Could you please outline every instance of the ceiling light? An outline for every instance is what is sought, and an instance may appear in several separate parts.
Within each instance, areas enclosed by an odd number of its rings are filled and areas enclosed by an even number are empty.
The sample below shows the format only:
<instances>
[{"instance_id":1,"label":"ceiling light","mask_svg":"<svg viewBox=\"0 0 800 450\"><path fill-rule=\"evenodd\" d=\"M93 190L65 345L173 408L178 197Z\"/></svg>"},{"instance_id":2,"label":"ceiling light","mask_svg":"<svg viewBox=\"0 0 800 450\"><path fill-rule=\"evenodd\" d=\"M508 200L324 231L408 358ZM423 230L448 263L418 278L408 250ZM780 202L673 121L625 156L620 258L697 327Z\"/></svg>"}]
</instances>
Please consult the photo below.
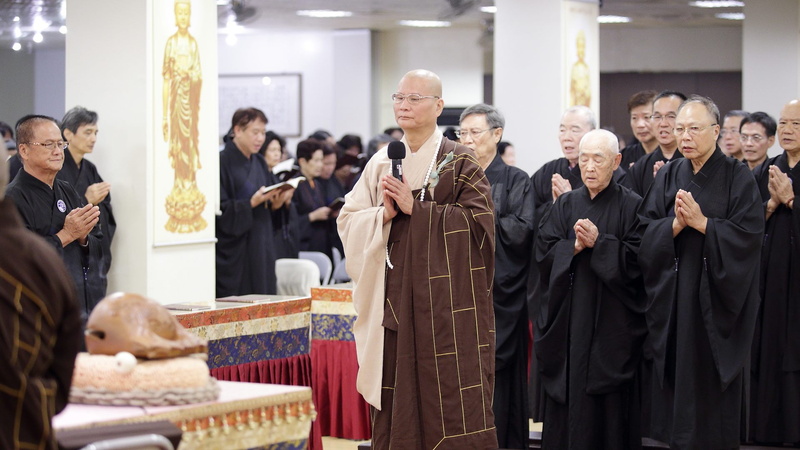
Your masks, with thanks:
<instances>
[{"instance_id":1,"label":"ceiling light","mask_svg":"<svg viewBox=\"0 0 800 450\"><path fill-rule=\"evenodd\" d=\"M66 25L63 25L59 27L59 32L62 34L67 34L67 29Z\"/></svg>"},{"instance_id":2,"label":"ceiling light","mask_svg":"<svg viewBox=\"0 0 800 450\"><path fill-rule=\"evenodd\" d=\"M13 35L15 39L17 39L21 37L23 35L19 26L15 26L13 31Z\"/></svg>"},{"instance_id":3,"label":"ceiling light","mask_svg":"<svg viewBox=\"0 0 800 450\"><path fill-rule=\"evenodd\" d=\"M744 13L738 12L740 13L721 13L715 14L715 17L720 19L733 20L740 20L740 21L745 19L745 17Z\"/></svg>"},{"instance_id":4,"label":"ceiling light","mask_svg":"<svg viewBox=\"0 0 800 450\"><path fill-rule=\"evenodd\" d=\"M719 8L740 7L744 7L744 2L736 0L700 0L698 1L693 1L689 2L690 7L691 6L703 8Z\"/></svg>"},{"instance_id":5,"label":"ceiling light","mask_svg":"<svg viewBox=\"0 0 800 450\"><path fill-rule=\"evenodd\" d=\"M217 0L216 3L219 6L226 6L230 4L230 0Z\"/></svg>"},{"instance_id":6,"label":"ceiling light","mask_svg":"<svg viewBox=\"0 0 800 450\"><path fill-rule=\"evenodd\" d=\"M41 32L36 32L33 36L32 38L33 42L37 43L41 43L43 40L43 36Z\"/></svg>"},{"instance_id":7,"label":"ceiling light","mask_svg":"<svg viewBox=\"0 0 800 450\"><path fill-rule=\"evenodd\" d=\"M479 9L483 12L487 13L491 13L493 14L497 12L497 7L495 6L483 6Z\"/></svg>"},{"instance_id":8,"label":"ceiling light","mask_svg":"<svg viewBox=\"0 0 800 450\"><path fill-rule=\"evenodd\" d=\"M439 21L417 20L402 20L398 22L401 26L418 27L424 27L428 28L443 27L448 27L452 24L447 21Z\"/></svg>"},{"instance_id":9,"label":"ceiling light","mask_svg":"<svg viewBox=\"0 0 800 450\"><path fill-rule=\"evenodd\" d=\"M20 21L20 17L19 16L15 16L13 19L13 22L18 22Z\"/></svg>"},{"instance_id":10,"label":"ceiling light","mask_svg":"<svg viewBox=\"0 0 800 450\"><path fill-rule=\"evenodd\" d=\"M233 33L229 33L226 37L225 41L227 45L232 47L236 45L238 41L238 37L234 34Z\"/></svg>"},{"instance_id":11,"label":"ceiling light","mask_svg":"<svg viewBox=\"0 0 800 450\"><path fill-rule=\"evenodd\" d=\"M13 51L17 51L21 50L21 44L18 42L14 42L13 46L12 44L12 49Z\"/></svg>"},{"instance_id":12,"label":"ceiling light","mask_svg":"<svg viewBox=\"0 0 800 450\"><path fill-rule=\"evenodd\" d=\"M53 22L46 20L40 16L39 17L38 15L34 17L32 27L34 30L39 32L42 31L47 30L50 25Z\"/></svg>"},{"instance_id":13,"label":"ceiling light","mask_svg":"<svg viewBox=\"0 0 800 450\"><path fill-rule=\"evenodd\" d=\"M633 20L629 17L613 15L601 15L597 17L597 22L603 24L624 23L628 23Z\"/></svg>"},{"instance_id":14,"label":"ceiling light","mask_svg":"<svg viewBox=\"0 0 800 450\"><path fill-rule=\"evenodd\" d=\"M297 15L302 16L317 18L334 18L349 17L353 15L353 13L349 11L320 10L300 10L296 12Z\"/></svg>"}]
</instances>

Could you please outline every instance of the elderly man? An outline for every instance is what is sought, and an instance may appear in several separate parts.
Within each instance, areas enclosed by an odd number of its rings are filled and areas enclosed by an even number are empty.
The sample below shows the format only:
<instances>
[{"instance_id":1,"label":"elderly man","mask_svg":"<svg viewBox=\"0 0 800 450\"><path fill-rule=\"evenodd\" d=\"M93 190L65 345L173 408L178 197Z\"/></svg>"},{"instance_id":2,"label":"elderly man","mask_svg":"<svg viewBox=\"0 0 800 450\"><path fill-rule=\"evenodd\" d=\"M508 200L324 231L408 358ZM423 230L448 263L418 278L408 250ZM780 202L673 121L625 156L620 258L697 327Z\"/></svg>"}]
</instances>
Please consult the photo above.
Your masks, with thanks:
<instances>
[{"instance_id":1,"label":"elderly man","mask_svg":"<svg viewBox=\"0 0 800 450\"><path fill-rule=\"evenodd\" d=\"M650 119L653 109L653 100L658 93L653 90L644 90L636 93L629 98L627 105L631 129L636 141L621 150L622 158L620 167L627 172L630 167L640 158L645 155L651 153L657 148L659 144L651 128Z\"/></svg>"},{"instance_id":2,"label":"elderly man","mask_svg":"<svg viewBox=\"0 0 800 450\"><path fill-rule=\"evenodd\" d=\"M497 430L498 443L501 448L528 448L529 430L527 395L528 319L526 287L530 260L530 249L533 224L533 210L532 191L529 178L523 170L506 164L498 151L498 144L501 140L505 123L503 115L494 107L484 104L477 104L463 111L460 118L460 128L457 132L461 143L473 150L491 186L492 199L495 206L495 272L493 290L496 334L495 385L493 408Z\"/></svg>"},{"instance_id":3,"label":"elderly man","mask_svg":"<svg viewBox=\"0 0 800 450\"><path fill-rule=\"evenodd\" d=\"M62 257L77 288L78 302L85 319L94 307L103 297L92 281L99 277L101 268L88 263L102 260L102 233L94 226L99 222L100 208L91 204L84 204L80 196L70 184L56 177L64 162L66 144L55 119L46 116L28 115L19 120L16 127L18 142L18 153L23 162L23 168L8 186L6 196L14 201L28 229L44 237Z\"/></svg>"},{"instance_id":4,"label":"elderly man","mask_svg":"<svg viewBox=\"0 0 800 450\"><path fill-rule=\"evenodd\" d=\"M3 197L7 178L6 149L0 146L0 323L0 362L3 368L0 372L0 444L3 449L26 448L57 449L50 422L53 414L59 412L66 406L73 372L74 361L82 340L80 317L72 281L55 251L39 237L27 230L12 201Z\"/></svg>"},{"instance_id":5,"label":"elderly man","mask_svg":"<svg viewBox=\"0 0 800 450\"><path fill-rule=\"evenodd\" d=\"M613 173L621 162L616 135L606 130L593 130L582 137L578 159L584 185L559 197L542 220L536 244L536 258L541 276L542 301L535 328L535 348L545 393L543 400L545 413L542 448L563 449L585 449L604 448L625 449L642 447L637 419L639 411L633 393L633 381L640 355L645 328L643 299L640 294L641 278L636 258L639 242L636 232L637 213L642 198L613 181Z\"/></svg>"},{"instance_id":6,"label":"elderly man","mask_svg":"<svg viewBox=\"0 0 800 450\"><path fill-rule=\"evenodd\" d=\"M71 184L82 197L83 201L99 207L100 213L99 227L102 232L103 261L89 261L90 266L99 264L101 268L97 277L88 281L98 284L92 287L101 298L105 297L107 285L107 276L111 262L111 244L116 228L116 224L111 206L110 183L104 181L93 163L84 157L93 152L97 138L98 128L97 122L98 116L96 112L77 106L68 111L64 116L61 123L62 134L68 144L68 148L65 153L64 164L57 177Z\"/></svg>"},{"instance_id":7,"label":"elderly man","mask_svg":"<svg viewBox=\"0 0 800 450\"><path fill-rule=\"evenodd\" d=\"M337 223L344 245L348 272L354 282L354 305L358 313L354 328L359 367L356 387L373 409L373 448L431 449L436 448L498 448L491 405L494 381L495 343L492 285L494 270L494 211L489 184L472 150L443 138L436 122L444 107L440 77L424 69L406 73L393 96L395 119L404 132L402 142L407 150L403 163L403 181L392 176L386 150L382 150L371 158L357 184L347 195Z\"/></svg>"},{"instance_id":8,"label":"elderly man","mask_svg":"<svg viewBox=\"0 0 800 450\"><path fill-rule=\"evenodd\" d=\"M580 168L578 162L579 143L586 133L596 128L595 116L589 107L575 106L567 109L562 115L559 128L559 142L564 156L544 164L531 178L533 191L534 215L534 233L533 240L535 243L538 226L546 211L561 194L583 186ZM539 308L539 277L536 264L530 264L528 283L529 318L532 322L536 322L536 314ZM532 417L537 421L543 421L540 399L541 389L537 382L537 372L533 366L529 389ZM618 168L614 173L615 182L624 184L626 176L625 171ZM532 256L535 251L532 245L531 252Z\"/></svg>"},{"instance_id":9,"label":"elderly man","mask_svg":"<svg viewBox=\"0 0 800 450\"><path fill-rule=\"evenodd\" d=\"M800 131L800 98L789 102L782 109L777 128L779 143L784 153L767 161L754 171L761 193L761 198L766 204L766 230L762 255L761 278L761 304L752 351L752 367L750 425L751 437L754 442L782 444L787 443L800 444L800 332L800 303L800 252L796 246L800 235L800 216L794 208L794 199L800 192Z\"/></svg>"},{"instance_id":10,"label":"elderly man","mask_svg":"<svg viewBox=\"0 0 800 450\"><path fill-rule=\"evenodd\" d=\"M639 257L648 298L647 321L649 333L648 342L654 363L651 431L654 438L667 443L673 448L737 448L739 444L744 367L752 340L759 297L759 258L764 229L764 215L755 179L745 165L724 155L716 144L719 131L719 111L712 101L703 97L692 97L679 108L673 131L685 158L666 165L658 173L639 210L641 242Z\"/></svg>"},{"instance_id":11,"label":"elderly man","mask_svg":"<svg viewBox=\"0 0 800 450\"><path fill-rule=\"evenodd\" d=\"M767 159L767 153L770 147L774 144L777 125L775 121L771 116L764 112L759 111L748 115L741 121L740 128L740 139L742 147L743 159L751 170L755 170L760 165Z\"/></svg>"},{"instance_id":12,"label":"elderly man","mask_svg":"<svg viewBox=\"0 0 800 450\"><path fill-rule=\"evenodd\" d=\"M659 147L652 152L638 159L629 170L628 176L625 181L625 185L641 196L644 196L652 183L656 172L667 163L683 157L678 147L678 142L673 132L678 108L686 98L684 94L674 91L663 91L655 97L653 104L653 113L651 117L651 128L656 137Z\"/></svg>"},{"instance_id":13,"label":"elderly man","mask_svg":"<svg viewBox=\"0 0 800 450\"><path fill-rule=\"evenodd\" d=\"M743 159L742 146L740 138L740 128L742 120L748 115L748 111L738 110L731 110L724 116L720 133L720 147L724 154L741 161Z\"/></svg>"}]
</instances>

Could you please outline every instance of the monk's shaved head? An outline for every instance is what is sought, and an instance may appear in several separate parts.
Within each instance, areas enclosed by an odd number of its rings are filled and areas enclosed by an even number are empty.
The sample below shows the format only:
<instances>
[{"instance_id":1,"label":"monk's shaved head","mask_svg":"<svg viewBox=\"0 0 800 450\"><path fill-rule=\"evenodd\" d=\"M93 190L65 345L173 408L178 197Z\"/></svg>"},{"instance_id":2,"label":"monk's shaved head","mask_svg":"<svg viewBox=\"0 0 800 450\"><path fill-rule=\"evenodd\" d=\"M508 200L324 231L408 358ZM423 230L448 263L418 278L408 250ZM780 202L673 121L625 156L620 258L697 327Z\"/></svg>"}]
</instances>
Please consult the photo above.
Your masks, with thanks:
<instances>
[{"instance_id":1,"label":"monk's shaved head","mask_svg":"<svg viewBox=\"0 0 800 450\"><path fill-rule=\"evenodd\" d=\"M438 75L428 70L420 69L413 70L405 74L399 83L402 85L404 80L411 78L423 80L429 92L419 93L425 95L434 95L440 97L442 96L442 85L441 80Z\"/></svg>"}]
</instances>

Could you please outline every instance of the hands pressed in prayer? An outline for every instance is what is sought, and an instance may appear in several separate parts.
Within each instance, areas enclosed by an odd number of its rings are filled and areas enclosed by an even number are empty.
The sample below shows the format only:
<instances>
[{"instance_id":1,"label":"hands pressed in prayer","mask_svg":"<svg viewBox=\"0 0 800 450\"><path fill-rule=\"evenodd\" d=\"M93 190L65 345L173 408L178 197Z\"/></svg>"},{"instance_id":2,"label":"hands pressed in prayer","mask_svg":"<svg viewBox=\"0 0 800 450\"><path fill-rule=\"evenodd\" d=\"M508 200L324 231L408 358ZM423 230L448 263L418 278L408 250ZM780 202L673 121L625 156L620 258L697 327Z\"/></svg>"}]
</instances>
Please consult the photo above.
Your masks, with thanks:
<instances>
[{"instance_id":1,"label":"hands pressed in prayer","mask_svg":"<svg viewBox=\"0 0 800 450\"><path fill-rule=\"evenodd\" d=\"M257 189L255 193L251 197L250 202L252 209L262 204L267 201L271 200L277 197L279 193L278 189L274 189L268 192L264 193L262 189Z\"/></svg>"},{"instance_id":2,"label":"hands pressed in prayer","mask_svg":"<svg viewBox=\"0 0 800 450\"><path fill-rule=\"evenodd\" d=\"M789 207L793 206L794 193L792 185L792 180L776 166L773 165L769 167L769 174L768 189L770 194L770 198L767 205L767 211L769 215L776 210L779 205L783 204Z\"/></svg>"},{"instance_id":3,"label":"hands pressed in prayer","mask_svg":"<svg viewBox=\"0 0 800 450\"><path fill-rule=\"evenodd\" d=\"M394 200L391 206L393 213L389 219L390 220L396 215L398 209L407 215L411 215L414 201L410 186L405 181L401 181L389 174L383 176L381 180L384 191L384 205L388 209L390 204L389 199ZM386 219L386 211L383 218Z\"/></svg>"},{"instance_id":4,"label":"hands pressed in prayer","mask_svg":"<svg viewBox=\"0 0 800 450\"><path fill-rule=\"evenodd\" d=\"M579 219L575 224L573 228L576 234L575 247L574 255L587 248L593 248L599 235L599 231L597 227L588 219Z\"/></svg>"},{"instance_id":5,"label":"hands pressed in prayer","mask_svg":"<svg viewBox=\"0 0 800 450\"><path fill-rule=\"evenodd\" d=\"M655 177L657 173L666 163L663 161L658 161L654 163L653 168L653 176L655 179Z\"/></svg>"},{"instance_id":6,"label":"hands pressed in prayer","mask_svg":"<svg viewBox=\"0 0 800 450\"><path fill-rule=\"evenodd\" d=\"M64 227L55 235L61 240L63 248L77 239L81 245L86 245L88 234L97 223L100 215L99 207L89 204L80 208L76 208L69 212L65 218Z\"/></svg>"},{"instance_id":7,"label":"hands pressed in prayer","mask_svg":"<svg viewBox=\"0 0 800 450\"><path fill-rule=\"evenodd\" d=\"M103 201L106 198L110 191L110 182L101 182L99 183L95 183L88 186L85 193L85 197L89 203L93 205L97 205Z\"/></svg>"},{"instance_id":8,"label":"hands pressed in prayer","mask_svg":"<svg viewBox=\"0 0 800 450\"><path fill-rule=\"evenodd\" d=\"M679 231L688 226L695 229L705 235L708 219L703 214L699 205L694 199L691 193L680 189L676 195L675 206L676 221L680 227ZM673 235L676 235L675 230L675 223L673 223Z\"/></svg>"},{"instance_id":9,"label":"hands pressed in prayer","mask_svg":"<svg viewBox=\"0 0 800 450\"><path fill-rule=\"evenodd\" d=\"M570 182L562 177L560 174L553 174L551 178L551 183L552 187L551 190L553 198L553 202L562 194L568 192L572 190Z\"/></svg>"}]
</instances>

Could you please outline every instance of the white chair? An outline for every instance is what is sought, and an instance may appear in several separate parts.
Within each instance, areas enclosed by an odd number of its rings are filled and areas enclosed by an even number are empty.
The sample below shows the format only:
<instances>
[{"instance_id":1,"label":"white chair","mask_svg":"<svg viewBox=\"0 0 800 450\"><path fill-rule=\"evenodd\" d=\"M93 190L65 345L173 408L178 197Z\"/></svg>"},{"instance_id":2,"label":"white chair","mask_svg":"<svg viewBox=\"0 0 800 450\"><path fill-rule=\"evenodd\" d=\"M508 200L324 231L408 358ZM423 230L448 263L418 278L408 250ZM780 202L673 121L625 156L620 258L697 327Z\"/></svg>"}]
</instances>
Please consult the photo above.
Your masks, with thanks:
<instances>
[{"instance_id":1,"label":"white chair","mask_svg":"<svg viewBox=\"0 0 800 450\"><path fill-rule=\"evenodd\" d=\"M329 283L333 268L331 260L327 255L321 252L305 251L300 251L298 255L300 259L304 259L312 261L319 267L320 277L320 281L322 285L328 285Z\"/></svg>"},{"instance_id":2,"label":"white chair","mask_svg":"<svg viewBox=\"0 0 800 450\"><path fill-rule=\"evenodd\" d=\"M320 286L320 270L316 263L306 259L285 258L276 260L277 295L310 296L310 292L311 288Z\"/></svg>"}]
</instances>

